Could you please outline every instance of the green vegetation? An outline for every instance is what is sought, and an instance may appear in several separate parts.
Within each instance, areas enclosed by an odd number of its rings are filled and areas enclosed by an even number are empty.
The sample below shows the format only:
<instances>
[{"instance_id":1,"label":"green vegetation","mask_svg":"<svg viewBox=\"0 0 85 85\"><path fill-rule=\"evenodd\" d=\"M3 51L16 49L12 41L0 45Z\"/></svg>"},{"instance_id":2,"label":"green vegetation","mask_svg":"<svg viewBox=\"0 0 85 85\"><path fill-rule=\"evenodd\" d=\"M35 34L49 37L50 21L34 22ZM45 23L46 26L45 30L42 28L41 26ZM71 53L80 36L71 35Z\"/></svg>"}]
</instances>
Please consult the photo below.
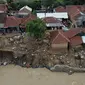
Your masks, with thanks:
<instances>
[{"instance_id":1,"label":"green vegetation","mask_svg":"<svg viewBox=\"0 0 85 85\"><path fill-rule=\"evenodd\" d=\"M19 9L24 6L26 5L30 6L33 10L40 9L42 6L46 8L47 10L47 8L51 9L61 5L61 6L70 5L81 5L85 4L85 0L0 0L0 3L5 3L6 1L9 5L9 9L13 9L14 10Z\"/></svg>"},{"instance_id":2,"label":"green vegetation","mask_svg":"<svg viewBox=\"0 0 85 85\"><path fill-rule=\"evenodd\" d=\"M46 27L44 22L40 19L38 19L28 22L27 26L25 27L28 29L26 29L30 36L32 36L36 38L43 38L45 33Z\"/></svg>"}]
</instances>

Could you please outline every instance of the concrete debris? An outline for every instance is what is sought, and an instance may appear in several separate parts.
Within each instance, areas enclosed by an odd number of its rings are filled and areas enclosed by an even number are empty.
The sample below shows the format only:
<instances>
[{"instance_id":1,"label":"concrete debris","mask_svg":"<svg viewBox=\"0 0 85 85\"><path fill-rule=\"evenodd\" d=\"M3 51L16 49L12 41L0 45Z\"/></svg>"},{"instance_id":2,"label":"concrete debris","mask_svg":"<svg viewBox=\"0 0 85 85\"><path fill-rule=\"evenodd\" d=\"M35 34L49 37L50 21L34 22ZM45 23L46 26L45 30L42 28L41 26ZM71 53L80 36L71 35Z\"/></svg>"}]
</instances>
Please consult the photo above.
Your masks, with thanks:
<instances>
[{"instance_id":1,"label":"concrete debris","mask_svg":"<svg viewBox=\"0 0 85 85\"><path fill-rule=\"evenodd\" d=\"M75 72L85 72L85 68L73 67L66 65L56 65L53 67L49 69L53 72L65 72L69 74L70 75Z\"/></svg>"}]
</instances>

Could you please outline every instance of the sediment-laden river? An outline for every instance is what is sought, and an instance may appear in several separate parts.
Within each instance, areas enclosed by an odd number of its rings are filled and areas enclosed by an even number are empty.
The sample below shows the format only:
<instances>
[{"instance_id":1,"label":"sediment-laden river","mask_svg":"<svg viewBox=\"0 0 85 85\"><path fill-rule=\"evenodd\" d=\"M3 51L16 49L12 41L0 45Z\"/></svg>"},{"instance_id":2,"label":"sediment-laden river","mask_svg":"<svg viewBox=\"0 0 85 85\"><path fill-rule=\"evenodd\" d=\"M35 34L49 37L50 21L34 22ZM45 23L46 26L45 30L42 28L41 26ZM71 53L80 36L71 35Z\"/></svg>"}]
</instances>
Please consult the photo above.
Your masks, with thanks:
<instances>
[{"instance_id":1,"label":"sediment-laden river","mask_svg":"<svg viewBox=\"0 0 85 85\"><path fill-rule=\"evenodd\" d=\"M0 85L85 85L85 73L77 73L70 75L69 75L65 73L54 72L50 72L50 71L44 68L40 68L36 69L28 68L30 69L20 67L20 66L9 65L7 66L0 66Z\"/></svg>"}]
</instances>

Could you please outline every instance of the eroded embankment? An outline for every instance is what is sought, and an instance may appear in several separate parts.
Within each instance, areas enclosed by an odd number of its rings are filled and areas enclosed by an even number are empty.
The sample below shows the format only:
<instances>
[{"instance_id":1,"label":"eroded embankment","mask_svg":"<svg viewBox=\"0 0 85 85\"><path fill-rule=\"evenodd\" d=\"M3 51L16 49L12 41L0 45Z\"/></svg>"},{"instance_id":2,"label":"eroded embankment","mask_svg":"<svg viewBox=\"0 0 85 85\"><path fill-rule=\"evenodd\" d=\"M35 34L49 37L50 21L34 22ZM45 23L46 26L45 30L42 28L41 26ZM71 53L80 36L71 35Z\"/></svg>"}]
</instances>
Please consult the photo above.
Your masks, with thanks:
<instances>
[{"instance_id":1,"label":"eroded embankment","mask_svg":"<svg viewBox=\"0 0 85 85\"><path fill-rule=\"evenodd\" d=\"M55 70L57 69L61 69L59 71L64 71L65 69L65 72L69 72L70 70L75 72L76 71L80 72L84 72L85 64L85 52L84 48L80 48L76 50L72 49L68 52L70 53L59 53L59 54L52 52L52 50L50 48L50 44L48 39L46 38L43 40L37 40L25 34L19 35L21 34L9 34L11 35L6 35L0 36L0 65L14 64L19 65L23 67L27 67L38 68L47 67L45 68L51 69L52 67L56 69L54 70L57 71L59 70ZM59 67L55 65L61 65L60 66L59 68L57 68ZM64 66L63 68L62 66L63 64ZM56 68L54 67L56 66ZM75 71L74 69L75 67Z\"/></svg>"}]
</instances>

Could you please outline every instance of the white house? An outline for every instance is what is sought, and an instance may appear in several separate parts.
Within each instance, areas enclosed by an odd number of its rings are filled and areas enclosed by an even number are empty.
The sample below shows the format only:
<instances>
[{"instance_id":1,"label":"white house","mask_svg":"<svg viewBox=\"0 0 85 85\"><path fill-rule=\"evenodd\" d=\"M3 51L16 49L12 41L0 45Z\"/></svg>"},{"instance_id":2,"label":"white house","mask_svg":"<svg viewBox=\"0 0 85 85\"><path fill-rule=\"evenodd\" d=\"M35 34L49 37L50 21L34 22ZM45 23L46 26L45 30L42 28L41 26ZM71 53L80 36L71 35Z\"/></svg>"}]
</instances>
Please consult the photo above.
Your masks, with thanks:
<instances>
[{"instance_id":1,"label":"white house","mask_svg":"<svg viewBox=\"0 0 85 85\"><path fill-rule=\"evenodd\" d=\"M32 12L32 8L28 7L29 6L25 6L23 7L19 10L18 15L22 16L26 16Z\"/></svg>"}]
</instances>

